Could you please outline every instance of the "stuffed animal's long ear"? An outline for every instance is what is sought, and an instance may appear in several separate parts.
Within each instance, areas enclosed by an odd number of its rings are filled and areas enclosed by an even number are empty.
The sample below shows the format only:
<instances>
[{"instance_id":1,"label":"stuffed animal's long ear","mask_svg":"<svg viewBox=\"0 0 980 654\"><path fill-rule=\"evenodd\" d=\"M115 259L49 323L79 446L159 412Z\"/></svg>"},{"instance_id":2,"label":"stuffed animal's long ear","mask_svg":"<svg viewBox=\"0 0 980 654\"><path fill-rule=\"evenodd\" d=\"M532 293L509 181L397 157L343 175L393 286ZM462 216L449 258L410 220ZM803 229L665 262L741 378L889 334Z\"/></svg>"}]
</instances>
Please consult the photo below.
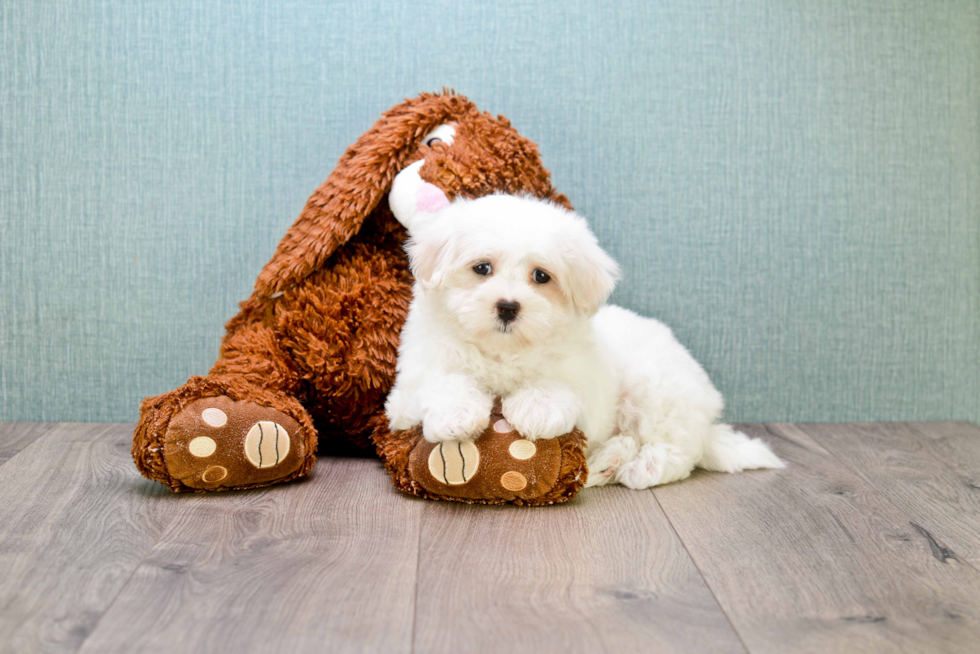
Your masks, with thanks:
<instances>
[{"instance_id":1,"label":"stuffed animal's long ear","mask_svg":"<svg viewBox=\"0 0 980 654\"><path fill-rule=\"evenodd\" d=\"M475 108L464 96L423 94L388 111L346 151L329 177L312 195L300 215L280 242L275 254L260 274L256 283L255 295L262 297L275 294L311 274L338 248L358 232L367 216L374 210L387 192L396 174L408 164L422 138L438 125Z\"/></svg>"}]
</instances>

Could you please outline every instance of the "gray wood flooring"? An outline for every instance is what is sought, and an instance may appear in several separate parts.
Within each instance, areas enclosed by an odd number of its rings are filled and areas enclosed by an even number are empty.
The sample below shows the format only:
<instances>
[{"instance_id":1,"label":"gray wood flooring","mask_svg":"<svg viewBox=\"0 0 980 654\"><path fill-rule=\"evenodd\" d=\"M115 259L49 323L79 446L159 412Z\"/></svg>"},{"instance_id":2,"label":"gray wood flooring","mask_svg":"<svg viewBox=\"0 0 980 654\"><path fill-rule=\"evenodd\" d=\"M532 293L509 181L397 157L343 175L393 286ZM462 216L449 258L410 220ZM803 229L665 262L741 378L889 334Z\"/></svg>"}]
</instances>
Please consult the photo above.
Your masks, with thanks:
<instances>
[{"instance_id":1,"label":"gray wood flooring","mask_svg":"<svg viewBox=\"0 0 980 654\"><path fill-rule=\"evenodd\" d=\"M770 441L789 469L727 475L700 472L680 483L638 493L619 487L587 490L569 504L548 508L482 507L419 500L396 493L376 459L321 458L313 479L257 491L211 495L175 495L139 477L128 454L133 426L123 424L0 423L0 653L65 652L303 653L308 652L744 652L980 652L980 428L968 423L903 423L740 426Z\"/></svg>"}]
</instances>

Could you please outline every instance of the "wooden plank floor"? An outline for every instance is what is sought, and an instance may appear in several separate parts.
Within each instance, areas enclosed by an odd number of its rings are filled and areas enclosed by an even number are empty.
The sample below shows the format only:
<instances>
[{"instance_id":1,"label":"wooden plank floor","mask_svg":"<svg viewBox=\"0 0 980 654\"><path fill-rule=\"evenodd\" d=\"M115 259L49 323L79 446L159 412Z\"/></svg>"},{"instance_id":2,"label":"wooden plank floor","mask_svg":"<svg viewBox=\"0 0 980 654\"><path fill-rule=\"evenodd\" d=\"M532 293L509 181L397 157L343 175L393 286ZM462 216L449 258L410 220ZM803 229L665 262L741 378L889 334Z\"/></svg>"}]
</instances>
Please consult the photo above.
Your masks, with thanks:
<instances>
[{"instance_id":1,"label":"wooden plank floor","mask_svg":"<svg viewBox=\"0 0 980 654\"><path fill-rule=\"evenodd\" d=\"M697 472L690 480L645 492L615 487L587 490L569 504L547 508L479 507L421 500L397 494L376 459L321 458L313 479L263 490L212 495L175 495L139 477L129 457L131 424L0 424L0 653L11 652L443 652L604 651L627 652L980 652L980 428L968 423L908 423L833 425L743 425L744 431L768 439L790 468L730 475Z\"/></svg>"}]
</instances>

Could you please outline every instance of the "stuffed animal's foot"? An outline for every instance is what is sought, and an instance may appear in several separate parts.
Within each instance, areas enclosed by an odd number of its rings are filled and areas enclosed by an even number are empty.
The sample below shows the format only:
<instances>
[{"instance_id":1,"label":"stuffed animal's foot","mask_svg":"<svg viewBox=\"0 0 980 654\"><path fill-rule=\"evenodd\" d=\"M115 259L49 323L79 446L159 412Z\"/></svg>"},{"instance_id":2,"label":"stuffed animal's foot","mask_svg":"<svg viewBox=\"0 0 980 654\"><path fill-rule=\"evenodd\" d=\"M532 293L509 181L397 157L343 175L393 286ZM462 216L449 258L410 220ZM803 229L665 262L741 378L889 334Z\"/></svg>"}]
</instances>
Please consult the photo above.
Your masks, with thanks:
<instances>
[{"instance_id":1,"label":"stuffed animal's foot","mask_svg":"<svg viewBox=\"0 0 980 654\"><path fill-rule=\"evenodd\" d=\"M295 415L303 409L292 399L269 397L247 399L238 393L211 395L206 393L217 389L207 388L202 396L192 399L187 397L171 398L169 394L146 401L134 441L133 455L144 476L163 482L174 491L191 490L209 491L248 488L273 484L308 474L315 462L315 433L305 413ZM207 378L194 378L188 384L207 382ZM265 396L271 392L256 389L257 394Z\"/></svg>"},{"instance_id":2,"label":"stuffed animal's foot","mask_svg":"<svg viewBox=\"0 0 980 654\"><path fill-rule=\"evenodd\" d=\"M188 404L174 416L164 437L164 455L171 475L190 488L209 490L274 482L295 472L303 462L305 455L298 422L281 411L246 401L235 402L225 396L198 399Z\"/></svg>"},{"instance_id":3,"label":"stuffed animal's foot","mask_svg":"<svg viewBox=\"0 0 980 654\"><path fill-rule=\"evenodd\" d=\"M405 492L433 499L442 499L472 503L541 505L566 501L575 495L587 479L584 451L584 438L578 430L552 439L533 441L524 438L504 418L497 403L482 434L472 440L449 440L434 444L422 438L422 427L392 433L380 427L374 437L379 452L397 487Z\"/></svg>"}]
</instances>

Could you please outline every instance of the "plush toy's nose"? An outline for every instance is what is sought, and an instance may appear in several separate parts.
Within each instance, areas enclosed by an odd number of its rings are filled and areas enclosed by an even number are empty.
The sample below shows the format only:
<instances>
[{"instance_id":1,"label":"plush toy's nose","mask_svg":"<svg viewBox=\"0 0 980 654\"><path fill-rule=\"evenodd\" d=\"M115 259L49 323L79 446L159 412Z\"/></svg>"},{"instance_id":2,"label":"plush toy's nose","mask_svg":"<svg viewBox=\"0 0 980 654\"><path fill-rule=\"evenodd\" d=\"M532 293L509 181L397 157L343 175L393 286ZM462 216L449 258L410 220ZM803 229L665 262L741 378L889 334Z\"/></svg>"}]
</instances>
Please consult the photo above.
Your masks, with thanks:
<instances>
[{"instance_id":1,"label":"plush toy's nose","mask_svg":"<svg viewBox=\"0 0 980 654\"><path fill-rule=\"evenodd\" d=\"M395 176L389 195L389 205L396 219L411 232L420 220L424 218L423 214L434 214L449 206L449 201L446 195L440 188L423 180L419 172L426 161L422 159L408 166Z\"/></svg>"},{"instance_id":2,"label":"plush toy's nose","mask_svg":"<svg viewBox=\"0 0 980 654\"><path fill-rule=\"evenodd\" d=\"M504 323L508 323L516 319L520 308L520 303L516 301L503 300L499 300L496 305L498 318Z\"/></svg>"}]
</instances>

